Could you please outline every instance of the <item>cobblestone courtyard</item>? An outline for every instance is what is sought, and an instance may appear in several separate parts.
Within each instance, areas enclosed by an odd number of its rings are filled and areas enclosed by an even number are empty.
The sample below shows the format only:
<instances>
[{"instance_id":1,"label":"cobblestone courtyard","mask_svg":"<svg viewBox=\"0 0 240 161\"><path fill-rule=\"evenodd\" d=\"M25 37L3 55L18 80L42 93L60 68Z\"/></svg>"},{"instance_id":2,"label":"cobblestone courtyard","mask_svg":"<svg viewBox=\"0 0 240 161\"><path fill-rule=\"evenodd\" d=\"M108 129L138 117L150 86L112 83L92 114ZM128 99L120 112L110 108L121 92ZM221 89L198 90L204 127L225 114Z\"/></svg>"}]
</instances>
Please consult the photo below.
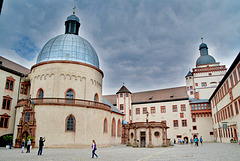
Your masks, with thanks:
<instances>
[{"instance_id":1,"label":"cobblestone courtyard","mask_svg":"<svg viewBox=\"0 0 240 161\"><path fill-rule=\"evenodd\" d=\"M109 147L107 148L99 148L96 152L99 157L95 160L102 161L163 161L175 161L175 160L179 161L183 160L190 161L240 161L240 145L236 144L207 143L203 145L198 147L191 147L191 145L177 145L165 148L161 147L153 148L137 148L127 147L123 145ZM42 157L37 155L38 148L31 149L31 153L21 153L21 149L8 149L1 147L0 150L0 161L46 161L84 161L91 160L91 149L68 149L60 148L56 149L48 148L44 148Z\"/></svg>"}]
</instances>

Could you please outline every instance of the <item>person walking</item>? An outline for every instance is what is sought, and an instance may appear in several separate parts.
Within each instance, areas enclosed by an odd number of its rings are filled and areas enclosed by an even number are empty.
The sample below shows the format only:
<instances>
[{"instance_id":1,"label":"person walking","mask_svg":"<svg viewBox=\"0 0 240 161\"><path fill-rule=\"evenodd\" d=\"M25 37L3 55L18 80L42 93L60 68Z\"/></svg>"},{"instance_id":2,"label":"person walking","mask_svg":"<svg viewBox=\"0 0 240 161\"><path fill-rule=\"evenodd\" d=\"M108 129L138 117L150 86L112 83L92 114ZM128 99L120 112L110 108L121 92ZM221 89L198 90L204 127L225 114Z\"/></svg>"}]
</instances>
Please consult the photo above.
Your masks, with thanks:
<instances>
[{"instance_id":1,"label":"person walking","mask_svg":"<svg viewBox=\"0 0 240 161\"><path fill-rule=\"evenodd\" d=\"M192 147L193 145L193 139L192 138L190 139L191 145Z\"/></svg>"},{"instance_id":2,"label":"person walking","mask_svg":"<svg viewBox=\"0 0 240 161\"><path fill-rule=\"evenodd\" d=\"M27 144L27 152L25 153L30 153L30 151L31 141L29 137Z\"/></svg>"},{"instance_id":3,"label":"person walking","mask_svg":"<svg viewBox=\"0 0 240 161\"><path fill-rule=\"evenodd\" d=\"M22 139L22 146L21 144L22 149L22 153L23 153L25 145L25 139Z\"/></svg>"},{"instance_id":4,"label":"person walking","mask_svg":"<svg viewBox=\"0 0 240 161\"><path fill-rule=\"evenodd\" d=\"M202 136L200 136L200 142L202 146L203 141Z\"/></svg>"},{"instance_id":5,"label":"person walking","mask_svg":"<svg viewBox=\"0 0 240 161\"><path fill-rule=\"evenodd\" d=\"M45 140L45 136L44 138L40 137L39 144L39 146L38 155L42 155L42 152Z\"/></svg>"},{"instance_id":6,"label":"person walking","mask_svg":"<svg viewBox=\"0 0 240 161\"><path fill-rule=\"evenodd\" d=\"M195 146L199 147L198 146L198 138L196 137L194 138Z\"/></svg>"},{"instance_id":7,"label":"person walking","mask_svg":"<svg viewBox=\"0 0 240 161\"><path fill-rule=\"evenodd\" d=\"M95 153L96 149L97 151L96 144L95 140L92 140L93 144L92 142L92 158L94 158L94 154L97 158L99 156Z\"/></svg>"}]
</instances>

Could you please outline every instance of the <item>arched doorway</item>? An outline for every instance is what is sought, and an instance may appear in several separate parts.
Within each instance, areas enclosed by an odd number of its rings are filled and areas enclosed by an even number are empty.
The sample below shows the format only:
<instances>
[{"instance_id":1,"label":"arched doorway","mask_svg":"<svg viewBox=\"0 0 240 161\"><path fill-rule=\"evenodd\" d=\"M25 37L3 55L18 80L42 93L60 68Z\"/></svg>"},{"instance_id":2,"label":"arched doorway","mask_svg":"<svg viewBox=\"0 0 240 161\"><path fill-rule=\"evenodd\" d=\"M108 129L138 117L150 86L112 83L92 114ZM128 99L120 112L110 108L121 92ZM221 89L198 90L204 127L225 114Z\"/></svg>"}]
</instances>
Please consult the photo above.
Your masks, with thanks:
<instances>
[{"instance_id":1,"label":"arched doorway","mask_svg":"<svg viewBox=\"0 0 240 161\"><path fill-rule=\"evenodd\" d=\"M182 138L184 139L184 143L188 144L188 137L187 137Z\"/></svg>"},{"instance_id":2,"label":"arched doorway","mask_svg":"<svg viewBox=\"0 0 240 161\"><path fill-rule=\"evenodd\" d=\"M193 140L195 137L198 137L197 133L196 135L195 133L193 136Z\"/></svg>"},{"instance_id":3,"label":"arched doorway","mask_svg":"<svg viewBox=\"0 0 240 161\"><path fill-rule=\"evenodd\" d=\"M25 148L27 144L27 138L29 135L27 131L24 131L22 135L22 139L25 139Z\"/></svg>"}]
</instances>

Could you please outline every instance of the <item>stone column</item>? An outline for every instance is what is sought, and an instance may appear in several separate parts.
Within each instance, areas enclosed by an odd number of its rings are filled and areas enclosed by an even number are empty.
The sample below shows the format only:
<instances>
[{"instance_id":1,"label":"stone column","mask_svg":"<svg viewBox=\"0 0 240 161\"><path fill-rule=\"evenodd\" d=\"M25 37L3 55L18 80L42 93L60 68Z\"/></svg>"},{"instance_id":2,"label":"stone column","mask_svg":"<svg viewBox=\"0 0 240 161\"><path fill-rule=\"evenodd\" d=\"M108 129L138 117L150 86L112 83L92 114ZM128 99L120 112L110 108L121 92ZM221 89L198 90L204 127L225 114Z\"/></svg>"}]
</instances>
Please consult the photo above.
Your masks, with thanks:
<instances>
[{"instance_id":1,"label":"stone column","mask_svg":"<svg viewBox=\"0 0 240 161\"><path fill-rule=\"evenodd\" d=\"M149 127L149 143L148 147L151 148L153 147L152 142L152 138L151 127Z\"/></svg>"},{"instance_id":2,"label":"stone column","mask_svg":"<svg viewBox=\"0 0 240 161\"><path fill-rule=\"evenodd\" d=\"M134 143L133 147L137 147L138 146L137 143L137 130L135 126L134 131Z\"/></svg>"}]
</instances>

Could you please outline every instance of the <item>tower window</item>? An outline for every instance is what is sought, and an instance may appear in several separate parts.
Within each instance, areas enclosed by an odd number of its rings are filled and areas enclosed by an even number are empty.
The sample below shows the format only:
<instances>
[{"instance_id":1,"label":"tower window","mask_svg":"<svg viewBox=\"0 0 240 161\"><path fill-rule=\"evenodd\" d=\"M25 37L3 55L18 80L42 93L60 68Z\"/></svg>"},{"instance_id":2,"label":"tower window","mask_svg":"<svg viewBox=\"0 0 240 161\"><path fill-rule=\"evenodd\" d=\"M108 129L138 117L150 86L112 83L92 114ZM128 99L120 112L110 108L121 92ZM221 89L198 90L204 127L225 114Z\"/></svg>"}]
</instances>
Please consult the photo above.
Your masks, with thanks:
<instances>
[{"instance_id":1,"label":"tower window","mask_svg":"<svg viewBox=\"0 0 240 161\"><path fill-rule=\"evenodd\" d=\"M207 83L205 82L203 82L201 83L202 87L206 87L207 85Z\"/></svg>"},{"instance_id":2,"label":"tower window","mask_svg":"<svg viewBox=\"0 0 240 161\"><path fill-rule=\"evenodd\" d=\"M120 110L124 110L124 105L122 104L120 104Z\"/></svg>"},{"instance_id":3,"label":"tower window","mask_svg":"<svg viewBox=\"0 0 240 161\"><path fill-rule=\"evenodd\" d=\"M123 97L123 94L121 92L120 97Z\"/></svg>"},{"instance_id":4,"label":"tower window","mask_svg":"<svg viewBox=\"0 0 240 161\"><path fill-rule=\"evenodd\" d=\"M128 93L127 92L126 97L128 97Z\"/></svg>"},{"instance_id":5,"label":"tower window","mask_svg":"<svg viewBox=\"0 0 240 161\"><path fill-rule=\"evenodd\" d=\"M75 121L74 116L70 115L67 119L66 131L75 131Z\"/></svg>"},{"instance_id":6,"label":"tower window","mask_svg":"<svg viewBox=\"0 0 240 161\"><path fill-rule=\"evenodd\" d=\"M39 98L43 98L44 94L43 90L41 89L39 89L38 92L37 97Z\"/></svg>"}]
</instances>

